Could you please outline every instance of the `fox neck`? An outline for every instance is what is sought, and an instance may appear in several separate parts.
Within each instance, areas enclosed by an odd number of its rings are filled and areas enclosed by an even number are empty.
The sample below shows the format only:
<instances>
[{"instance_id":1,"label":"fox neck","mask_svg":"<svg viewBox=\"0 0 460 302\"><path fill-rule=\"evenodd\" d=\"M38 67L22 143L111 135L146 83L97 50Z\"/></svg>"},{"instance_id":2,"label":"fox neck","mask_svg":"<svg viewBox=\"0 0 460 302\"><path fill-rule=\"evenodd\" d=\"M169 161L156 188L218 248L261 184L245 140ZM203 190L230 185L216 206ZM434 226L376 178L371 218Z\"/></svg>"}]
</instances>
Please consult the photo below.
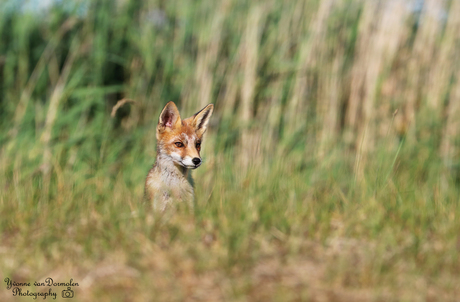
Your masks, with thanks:
<instances>
[{"instance_id":1,"label":"fox neck","mask_svg":"<svg viewBox=\"0 0 460 302\"><path fill-rule=\"evenodd\" d=\"M158 153L156 159L156 166L162 171L167 171L169 174L174 175L181 176L187 179L189 171L190 170L176 163L168 156Z\"/></svg>"}]
</instances>

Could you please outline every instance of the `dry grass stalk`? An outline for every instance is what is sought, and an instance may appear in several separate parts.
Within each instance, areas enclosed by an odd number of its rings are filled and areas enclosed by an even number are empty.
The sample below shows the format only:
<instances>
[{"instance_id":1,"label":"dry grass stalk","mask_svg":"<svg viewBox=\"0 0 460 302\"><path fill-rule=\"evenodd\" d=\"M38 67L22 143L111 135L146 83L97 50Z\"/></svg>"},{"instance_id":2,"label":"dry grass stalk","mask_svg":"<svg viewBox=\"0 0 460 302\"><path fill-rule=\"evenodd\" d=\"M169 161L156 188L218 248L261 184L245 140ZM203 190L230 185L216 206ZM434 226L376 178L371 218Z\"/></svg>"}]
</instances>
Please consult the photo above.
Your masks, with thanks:
<instances>
[{"instance_id":1,"label":"dry grass stalk","mask_svg":"<svg viewBox=\"0 0 460 302\"><path fill-rule=\"evenodd\" d=\"M233 114L237 97L238 92L237 77L237 72L239 64L234 63L230 70L225 77L224 82L225 80L225 90L221 91L221 95L218 97L222 99L222 105L223 107L221 116L223 120L228 120L233 118L234 114ZM218 114L220 112L215 112Z\"/></svg>"},{"instance_id":2,"label":"dry grass stalk","mask_svg":"<svg viewBox=\"0 0 460 302\"><path fill-rule=\"evenodd\" d=\"M323 84L320 91L321 99L318 103L320 114L322 121L322 127L320 135L318 153L321 158L324 155L326 151L336 139L337 131L339 126L340 100L340 70L343 63L343 56L340 51L335 57L331 65L331 70L329 73L325 73L325 77L323 80Z\"/></svg>"},{"instance_id":3,"label":"dry grass stalk","mask_svg":"<svg viewBox=\"0 0 460 302\"><path fill-rule=\"evenodd\" d=\"M457 75L457 80L451 92L446 112L447 116L447 119L442 140L440 152L444 160L445 165L448 167L451 167L457 157L458 160L459 152L458 140L460 132L460 123L459 119L460 113L460 75Z\"/></svg>"},{"instance_id":4,"label":"dry grass stalk","mask_svg":"<svg viewBox=\"0 0 460 302\"><path fill-rule=\"evenodd\" d=\"M460 3L457 1L452 1L451 7L442 39L441 43L438 47L439 51L436 57L433 61L432 68L429 74L429 80L427 92L427 103L430 108L436 112L435 116L438 118L442 109L442 102L447 92L449 81L454 70L454 66L452 63L458 51L456 48L455 42L458 38L460 33L459 31L460 21L458 18L460 11ZM438 14L433 17L437 18L441 21L441 9L437 9Z\"/></svg>"},{"instance_id":5,"label":"dry grass stalk","mask_svg":"<svg viewBox=\"0 0 460 302\"><path fill-rule=\"evenodd\" d=\"M111 116L112 118L115 117L117 110L125 104L128 103L137 104L137 102L131 99L124 98L120 100L114 105L111 112Z\"/></svg>"},{"instance_id":6,"label":"dry grass stalk","mask_svg":"<svg viewBox=\"0 0 460 302\"><path fill-rule=\"evenodd\" d=\"M376 101L378 82L384 67L392 62L396 54L401 38L407 14L403 1L394 1L380 4L384 6L380 8L377 2L371 1L365 3L365 10L363 13L363 22L360 26L360 34L357 54L358 62L354 67L349 108L347 122L348 126L355 129L358 134L355 144L358 150L356 161L356 172L358 180L363 174L363 170L365 166L367 153L372 150L375 144L376 134L375 128L376 124L375 117ZM380 15L377 13L382 10Z\"/></svg>"},{"instance_id":7,"label":"dry grass stalk","mask_svg":"<svg viewBox=\"0 0 460 302\"><path fill-rule=\"evenodd\" d=\"M405 96L406 107L405 105L404 119L408 125L407 134L410 141L415 141L415 134L416 122L415 117L418 100L425 94L427 87L427 82L429 71L434 67L432 64L434 55L438 46L437 41L442 29L442 23L440 19L441 7L443 1L433 0L424 1L424 5L420 19L420 27L417 32L411 56L408 63L407 80L408 81Z\"/></svg>"},{"instance_id":8,"label":"dry grass stalk","mask_svg":"<svg viewBox=\"0 0 460 302\"><path fill-rule=\"evenodd\" d=\"M67 57L59 77L52 92L46 116L44 130L41 137L41 141L44 147L43 154L43 160L41 168L44 176L44 185L43 194L48 194L49 185L51 174L51 165L53 160L50 141L51 141L53 125L54 125L58 111L60 103L64 97L64 91L75 60L79 53L79 49L73 44L74 47Z\"/></svg>"},{"instance_id":9,"label":"dry grass stalk","mask_svg":"<svg viewBox=\"0 0 460 302\"><path fill-rule=\"evenodd\" d=\"M370 39L373 34L372 29L375 18L379 16L376 15L377 7L377 1L369 1L364 3L364 8L359 23L358 38L355 55L356 58L353 67L351 82L351 90L347 108L346 119L346 126L354 133L361 110L361 104L363 97L365 74L367 61L365 51L371 43Z\"/></svg>"},{"instance_id":10,"label":"dry grass stalk","mask_svg":"<svg viewBox=\"0 0 460 302\"><path fill-rule=\"evenodd\" d=\"M307 104L309 86L308 86L307 71L315 67L320 55L324 41L324 37L327 26L327 22L332 8L333 0L327 0L325 1L321 1L318 10L311 23L305 23L305 31L311 33L311 37L307 38L300 37L301 40L299 52L299 63L300 67L297 71L292 95L289 101L289 106L287 106L285 118L286 122L286 128L289 133L295 132L299 129L302 129L306 124L305 118L308 108ZM304 15L309 6L305 4Z\"/></svg>"},{"instance_id":11,"label":"dry grass stalk","mask_svg":"<svg viewBox=\"0 0 460 302\"><path fill-rule=\"evenodd\" d=\"M278 141L278 135L280 117L282 110L281 111L282 86L284 84L278 81L273 84L273 93L270 99L266 100L267 106L262 107L257 120L262 120L267 121L265 125L261 127L260 132L263 138L261 142L261 146L264 155L262 157L266 159L274 155L273 150Z\"/></svg>"},{"instance_id":12,"label":"dry grass stalk","mask_svg":"<svg viewBox=\"0 0 460 302\"><path fill-rule=\"evenodd\" d=\"M253 133L249 128L249 124L253 116L252 112L253 108L255 90L257 79L257 71L259 48L261 29L261 25L263 21L263 11L262 6L255 6L250 10L242 44L241 54L241 63L243 70L243 82L241 87L240 122L243 127L241 138L241 146L240 161L243 169L247 169L255 154L254 148L258 148L254 141Z\"/></svg>"},{"instance_id":13,"label":"dry grass stalk","mask_svg":"<svg viewBox=\"0 0 460 302\"><path fill-rule=\"evenodd\" d=\"M218 61L218 55L221 44L221 39L223 23L231 3L229 0L225 0L220 5L219 9L216 9L216 13L213 17L211 24L210 30L205 30L203 35L200 37L199 46L199 50L197 60L197 66L195 75L198 89L198 98L199 104L195 105L200 108L202 108L208 104L212 103L211 96L213 84L214 67Z\"/></svg>"}]
</instances>

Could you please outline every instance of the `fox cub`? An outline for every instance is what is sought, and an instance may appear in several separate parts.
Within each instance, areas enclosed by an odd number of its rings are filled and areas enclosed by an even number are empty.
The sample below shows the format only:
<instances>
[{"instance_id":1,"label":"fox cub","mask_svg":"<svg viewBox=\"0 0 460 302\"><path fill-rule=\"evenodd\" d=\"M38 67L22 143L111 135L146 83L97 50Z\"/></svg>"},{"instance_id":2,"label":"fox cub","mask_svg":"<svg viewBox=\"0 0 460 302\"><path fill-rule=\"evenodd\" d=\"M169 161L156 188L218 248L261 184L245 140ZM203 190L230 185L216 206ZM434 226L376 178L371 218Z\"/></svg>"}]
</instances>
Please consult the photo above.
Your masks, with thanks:
<instances>
[{"instance_id":1,"label":"fox cub","mask_svg":"<svg viewBox=\"0 0 460 302\"><path fill-rule=\"evenodd\" d=\"M160 115L156 131L157 145L157 154L156 161L147 176L145 183L145 200L152 202L155 210L164 211L169 204L173 201L186 202L193 206L194 193L189 169L196 169L201 165L202 161L200 157L200 152L203 135L207 129L207 125L213 111L213 105L209 104L196 114L186 119L182 120L176 106L173 102L169 102L165 106Z\"/></svg>"}]
</instances>

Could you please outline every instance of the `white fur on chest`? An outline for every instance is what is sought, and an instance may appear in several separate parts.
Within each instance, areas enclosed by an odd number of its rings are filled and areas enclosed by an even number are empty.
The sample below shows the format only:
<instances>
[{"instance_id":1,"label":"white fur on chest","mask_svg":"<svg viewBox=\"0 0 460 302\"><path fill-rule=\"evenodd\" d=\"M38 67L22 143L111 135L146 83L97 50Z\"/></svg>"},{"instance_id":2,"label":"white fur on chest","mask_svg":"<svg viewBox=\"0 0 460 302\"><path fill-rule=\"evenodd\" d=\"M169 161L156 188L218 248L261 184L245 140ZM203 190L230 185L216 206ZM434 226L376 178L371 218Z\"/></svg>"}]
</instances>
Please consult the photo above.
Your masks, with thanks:
<instances>
[{"instance_id":1,"label":"white fur on chest","mask_svg":"<svg viewBox=\"0 0 460 302\"><path fill-rule=\"evenodd\" d=\"M180 202L186 202L193 207L193 199L194 191L191 183L191 179L179 169L170 161L164 161L158 162L155 165L150 171L147 177L146 184L146 195L153 201L153 205L155 209L162 211L172 202L176 200Z\"/></svg>"}]
</instances>

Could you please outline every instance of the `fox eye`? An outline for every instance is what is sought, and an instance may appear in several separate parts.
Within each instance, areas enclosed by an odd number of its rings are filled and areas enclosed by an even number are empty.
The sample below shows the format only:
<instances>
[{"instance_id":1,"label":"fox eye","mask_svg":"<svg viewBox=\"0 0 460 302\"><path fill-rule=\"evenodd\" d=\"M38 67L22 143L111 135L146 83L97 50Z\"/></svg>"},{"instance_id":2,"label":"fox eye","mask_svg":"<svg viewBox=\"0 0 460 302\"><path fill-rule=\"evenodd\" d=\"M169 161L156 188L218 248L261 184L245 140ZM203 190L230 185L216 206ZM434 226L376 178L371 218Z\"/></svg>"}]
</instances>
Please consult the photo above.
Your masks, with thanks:
<instances>
[{"instance_id":1,"label":"fox eye","mask_svg":"<svg viewBox=\"0 0 460 302\"><path fill-rule=\"evenodd\" d=\"M199 150L200 150L201 144L199 141L197 144L196 142L196 149Z\"/></svg>"},{"instance_id":2,"label":"fox eye","mask_svg":"<svg viewBox=\"0 0 460 302\"><path fill-rule=\"evenodd\" d=\"M176 142L175 145L179 148L183 147L185 145L181 142Z\"/></svg>"}]
</instances>

